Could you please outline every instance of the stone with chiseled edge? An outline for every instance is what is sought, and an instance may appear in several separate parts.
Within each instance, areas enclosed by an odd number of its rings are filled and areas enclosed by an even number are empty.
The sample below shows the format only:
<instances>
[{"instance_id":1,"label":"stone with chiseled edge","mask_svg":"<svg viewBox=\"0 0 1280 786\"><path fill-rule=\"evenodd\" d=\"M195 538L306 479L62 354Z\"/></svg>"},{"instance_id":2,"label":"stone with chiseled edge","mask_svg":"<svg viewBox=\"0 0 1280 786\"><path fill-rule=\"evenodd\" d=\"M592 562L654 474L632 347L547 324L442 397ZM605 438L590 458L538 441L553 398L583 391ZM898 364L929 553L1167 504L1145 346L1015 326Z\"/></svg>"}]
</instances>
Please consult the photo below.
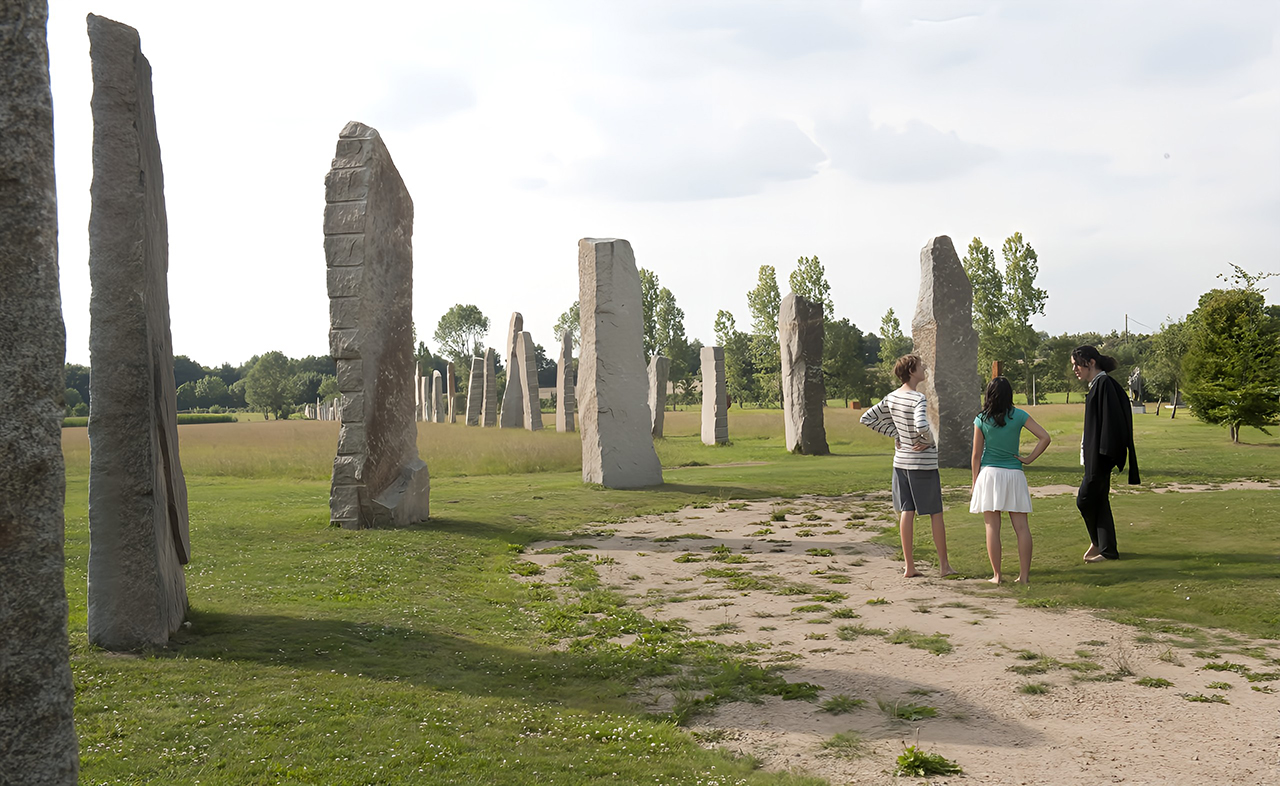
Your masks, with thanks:
<instances>
[{"instance_id":1,"label":"stone with chiseled edge","mask_svg":"<svg viewBox=\"0 0 1280 786\"><path fill-rule=\"evenodd\" d=\"M728 398L725 371L724 348L712 346L702 348L700 352L703 396L701 418L701 439L705 445L725 444L729 441L727 418Z\"/></svg>"},{"instance_id":2,"label":"stone with chiseled edge","mask_svg":"<svg viewBox=\"0 0 1280 786\"><path fill-rule=\"evenodd\" d=\"M432 375L431 386L431 391L432 413L431 421L437 423L445 423L445 411L443 398L444 394L443 376L438 370L434 370Z\"/></svg>"},{"instance_id":3,"label":"stone with chiseled edge","mask_svg":"<svg viewBox=\"0 0 1280 786\"><path fill-rule=\"evenodd\" d=\"M536 348L529 332L518 333L515 365L519 371L520 380L525 399L522 403L524 429L531 431L542 430L543 426L541 411L540 392L537 376Z\"/></svg>"},{"instance_id":4,"label":"stone with chiseled edge","mask_svg":"<svg viewBox=\"0 0 1280 786\"><path fill-rule=\"evenodd\" d=\"M522 428L525 423L526 396L524 390L523 380L524 374L517 357L519 337L523 328L523 318L519 312L513 312L510 320L507 344L507 373L506 384L502 398L499 424L500 428Z\"/></svg>"},{"instance_id":5,"label":"stone with chiseled edge","mask_svg":"<svg viewBox=\"0 0 1280 786\"><path fill-rule=\"evenodd\" d=\"M556 431L561 432L572 432L576 430L575 416L576 408L575 379L572 350L573 344L571 332L565 330L560 337L561 347L557 363L557 374Z\"/></svg>"},{"instance_id":6,"label":"stone with chiseled edge","mask_svg":"<svg viewBox=\"0 0 1280 786\"><path fill-rule=\"evenodd\" d=\"M482 412L481 423L482 427L496 427L498 423L498 406L495 349L487 348L483 360L483 370L484 378Z\"/></svg>"},{"instance_id":7,"label":"stone with chiseled edge","mask_svg":"<svg viewBox=\"0 0 1280 786\"><path fill-rule=\"evenodd\" d=\"M648 367L648 399L651 415L651 435L654 439L663 437L665 408L666 401L670 359L664 356L657 355L652 358Z\"/></svg>"},{"instance_id":8,"label":"stone with chiseled edge","mask_svg":"<svg viewBox=\"0 0 1280 786\"><path fill-rule=\"evenodd\" d=\"M781 363L785 442L788 451L808 455L826 455L830 453L824 423L825 387L822 374L824 323L823 305L791 293L781 300L778 323Z\"/></svg>"},{"instance_id":9,"label":"stone with chiseled edge","mask_svg":"<svg viewBox=\"0 0 1280 786\"><path fill-rule=\"evenodd\" d=\"M643 347L643 322L640 281L632 248L626 240L585 238L579 241L581 340L577 388L583 456L583 481L613 488L635 488L662 484L662 471L651 439L651 420L646 399L646 372Z\"/></svg>"},{"instance_id":10,"label":"stone with chiseled edge","mask_svg":"<svg viewBox=\"0 0 1280 786\"><path fill-rule=\"evenodd\" d=\"M466 426L479 426L482 412L482 404L484 397L484 386L485 380L484 359L480 357L472 357L468 384L466 406L464 421Z\"/></svg>"}]
</instances>

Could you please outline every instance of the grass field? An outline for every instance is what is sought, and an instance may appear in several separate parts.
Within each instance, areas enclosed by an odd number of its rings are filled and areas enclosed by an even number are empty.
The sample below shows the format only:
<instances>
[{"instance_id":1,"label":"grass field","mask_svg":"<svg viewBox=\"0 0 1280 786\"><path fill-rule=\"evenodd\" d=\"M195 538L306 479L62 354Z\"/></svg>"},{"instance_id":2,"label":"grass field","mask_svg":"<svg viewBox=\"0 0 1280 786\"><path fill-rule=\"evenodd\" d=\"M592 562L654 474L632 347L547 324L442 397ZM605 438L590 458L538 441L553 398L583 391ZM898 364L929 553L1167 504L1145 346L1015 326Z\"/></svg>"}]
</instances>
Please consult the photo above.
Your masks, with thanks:
<instances>
[{"instance_id":1,"label":"grass field","mask_svg":"<svg viewBox=\"0 0 1280 786\"><path fill-rule=\"evenodd\" d=\"M83 783L322 784L493 783L812 784L811 778L756 771L752 763L703 749L670 717L646 716L627 697L648 676L686 669L694 691L739 699L782 691L779 671L751 665L751 652L716 649L673 626L646 621L597 580L589 556L577 561L574 582L586 600L565 605L551 586L518 584L511 575L521 549L535 541L562 537L590 521L616 522L637 514L737 498L859 492L885 488L890 464L888 441L857 425L858 411L827 410L831 457L792 456L783 450L780 412L733 409L730 446L701 446L697 411L667 412L667 438L658 444L667 482L661 489L623 492L583 486L577 436L420 423L418 445L432 473L432 521L403 530L348 532L327 526L328 477L338 430L332 422L278 421L180 426L182 459L189 486L193 557L187 573L192 615L169 649L142 655L114 655L90 648L85 635L88 443L82 428L63 431L67 468L67 574ZM1040 500L1031 518L1037 552L1025 603L1094 607L1190 644L1198 639L1192 625L1212 625L1257 636L1280 637L1279 495L1273 492L1219 491L1199 494L1116 495L1122 562L1088 567L1078 564L1086 539L1070 496ZM1188 417L1138 416L1137 435L1145 485L1280 477L1280 441L1246 429L1243 445ZM1033 485L1078 482L1079 405L1049 405L1032 410L1056 441L1028 475ZM987 574L981 524L957 490L948 493L952 564L969 576ZM945 486L967 486L968 470L944 470ZM621 630L638 634L626 648L607 641ZM970 581L977 592L1013 592ZM932 550L923 532L917 553Z\"/></svg>"}]
</instances>

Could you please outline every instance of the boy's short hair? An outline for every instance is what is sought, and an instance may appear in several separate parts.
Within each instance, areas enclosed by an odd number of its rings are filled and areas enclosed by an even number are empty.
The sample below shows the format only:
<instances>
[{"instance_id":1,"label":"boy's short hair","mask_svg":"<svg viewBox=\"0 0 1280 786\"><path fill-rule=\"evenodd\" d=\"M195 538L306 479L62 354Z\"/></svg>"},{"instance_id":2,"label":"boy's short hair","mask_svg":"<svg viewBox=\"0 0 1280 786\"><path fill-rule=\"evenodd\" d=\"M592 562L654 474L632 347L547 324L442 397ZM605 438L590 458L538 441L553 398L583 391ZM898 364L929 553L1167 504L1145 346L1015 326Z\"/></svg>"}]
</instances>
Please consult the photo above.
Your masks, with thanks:
<instances>
[{"instance_id":1,"label":"boy's short hair","mask_svg":"<svg viewBox=\"0 0 1280 786\"><path fill-rule=\"evenodd\" d=\"M912 374L917 371L922 363L921 357L912 354L901 356L896 362L893 369L894 375L904 384L908 382Z\"/></svg>"}]
</instances>

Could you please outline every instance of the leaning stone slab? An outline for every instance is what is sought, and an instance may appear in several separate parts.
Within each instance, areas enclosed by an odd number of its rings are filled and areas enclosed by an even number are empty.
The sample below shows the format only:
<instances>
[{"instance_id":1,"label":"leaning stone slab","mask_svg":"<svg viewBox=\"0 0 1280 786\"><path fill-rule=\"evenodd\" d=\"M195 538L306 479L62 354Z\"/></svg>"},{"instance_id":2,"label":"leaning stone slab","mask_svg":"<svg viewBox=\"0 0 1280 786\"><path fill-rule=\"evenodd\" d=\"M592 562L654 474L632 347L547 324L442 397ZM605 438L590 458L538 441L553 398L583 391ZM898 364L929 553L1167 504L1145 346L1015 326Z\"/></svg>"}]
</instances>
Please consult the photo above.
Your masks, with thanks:
<instances>
[{"instance_id":1,"label":"leaning stone slab","mask_svg":"<svg viewBox=\"0 0 1280 786\"><path fill-rule=\"evenodd\" d=\"M90 439L88 604L87 625L90 642L108 649L125 650L164 645L183 622L188 605L183 567L190 557L186 485L179 458L175 389L167 287L167 228L162 167L151 88L151 72L134 28L89 14L88 21L94 89L91 105L94 120L93 173L90 225L91 330Z\"/></svg>"},{"instance_id":2,"label":"leaning stone slab","mask_svg":"<svg viewBox=\"0 0 1280 786\"><path fill-rule=\"evenodd\" d=\"M0 474L0 782L44 786L75 786L78 775L77 741L73 718L74 690L69 662L68 605L64 580L64 468L60 429L63 413L65 342L59 287L53 122L46 36L47 8L45 0L22 0L0 4L0 74L4 74L4 89L0 91L0 117L5 119L0 141L0 334L0 454L5 459Z\"/></svg>"},{"instance_id":3,"label":"leaning stone slab","mask_svg":"<svg viewBox=\"0 0 1280 786\"><path fill-rule=\"evenodd\" d=\"M823 410L826 398L822 367L824 335L824 306L790 292L781 302L778 322L781 363L785 441L788 451L808 455L826 455L830 453L825 431Z\"/></svg>"},{"instance_id":4,"label":"leaning stone slab","mask_svg":"<svg viewBox=\"0 0 1280 786\"><path fill-rule=\"evenodd\" d=\"M484 380L481 427L496 427L498 423L498 406L495 350L491 348L487 348L483 360L483 368Z\"/></svg>"},{"instance_id":5,"label":"leaning stone slab","mask_svg":"<svg viewBox=\"0 0 1280 786\"><path fill-rule=\"evenodd\" d=\"M970 467L973 416L981 407L982 384L977 371L978 338L972 323L973 289L949 237L937 236L921 250L921 275L917 307L912 323L914 351L925 363L930 371L918 390L927 398L928 418L937 440L940 467Z\"/></svg>"},{"instance_id":6,"label":"leaning stone slab","mask_svg":"<svg viewBox=\"0 0 1280 786\"><path fill-rule=\"evenodd\" d=\"M652 418L651 434L654 439L663 437L665 407L666 401L670 359L664 356L658 355L652 358L648 367L648 402Z\"/></svg>"},{"instance_id":7,"label":"leaning stone slab","mask_svg":"<svg viewBox=\"0 0 1280 786\"><path fill-rule=\"evenodd\" d=\"M443 397L444 393L443 388L443 376L438 370L434 370L432 376L431 384L432 422L439 423L445 423L445 411Z\"/></svg>"},{"instance_id":8,"label":"leaning stone slab","mask_svg":"<svg viewBox=\"0 0 1280 786\"><path fill-rule=\"evenodd\" d=\"M728 397L726 383L724 351L723 347L703 347L700 352L703 396L701 416L701 434L702 442L707 445L724 444L729 441L727 419Z\"/></svg>"},{"instance_id":9,"label":"leaning stone slab","mask_svg":"<svg viewBox=\"0 0 1280 786\"><path fill-rule=\"evenodd\" d=\"M522 315L518 312L513 312L510 322L507 346L507 370L506 385L503 394L499 426L503 428L520 428L524 426L526 398L523 386L523 374L518 361L518 344L523 325Z\"/></svg>"},{"instance_id":10,"label":"leaning stone slab","mask_svg":"<svg viewBox=\"0 0 1280 786\"><path fill-rule=\"evenodd\" d=\"M583 451L583 481L613 488L634 488L662 484L662 472L651 438L651 421L646 401L646 375L643 350L643 323L640 282L631 245L624 239L585 239L579 241L581 340L577 395L580 415Z\"/></svg>"},{"instance_id":11,"label":"leaning stone slab","mask_svg":"<svg viewBox=\"0 0 1280 786\"><path fill-rule=\"evenodd\" d=\"M448 421L450 423L456 423L456 409L457 388L455 366L453 362L448 362L446 374L446 386Z\"/></svg>"},{"instance_id":12,"label":"leaning stone slab","mask_svg":"<svg viewBox=\"0 0 1280 786\"><path fill-rule=\"evenodd\" d=\"M327 174L324 225L331 321L330 344L337 366L338 386L343 395L340 432L331 485L330 514L332 523L351 529L391 525L400 526L427 519L429 511L429 483L427 466L417 454L413 385L416 376L412 339L412 254L413 202L377 130L353 121L341 130L331 171Z\"/></svg>"},{"instance_id":13,"label":"leaning stone slab","mask_svg":"<svg viewBox=\"0 0 1280 786\"><path fill-rule=\"evenodd\" d=\"M575 417L576 408L575 385L575 377L572 351L573 345L571 332L565 330L560 337L561 347L557 363L557 377L556 428L557 432L572 432L576 430Z\"/></svg>"},{"instance_id":14,"label":"leaning stone slab","mask_svg":"<svg viewBox=\"0 0 1280 786\"><path fill-rule=\"evenodd\" d=\"M540 391L537 378L536 348L529 332L521 332L518 336L514 366L518 367L521 386L526 400L522 401L523 425L526 430L535 431L542 430L543 424L541 412Z\"/></svg>"},{"instance_id":15,"label":"leaning stone slab","mask_svg":"<svg viewBox=\"0 0 1280 786\"><path fill-rule=\"evenodd\" d=\"M471 360L471 366L468 386L465 419L465 426L479 426L482 412L482 404L484 397L484 384L485 380L484 365L484 358L474 356Z\"/></svg>"}]
</instances>

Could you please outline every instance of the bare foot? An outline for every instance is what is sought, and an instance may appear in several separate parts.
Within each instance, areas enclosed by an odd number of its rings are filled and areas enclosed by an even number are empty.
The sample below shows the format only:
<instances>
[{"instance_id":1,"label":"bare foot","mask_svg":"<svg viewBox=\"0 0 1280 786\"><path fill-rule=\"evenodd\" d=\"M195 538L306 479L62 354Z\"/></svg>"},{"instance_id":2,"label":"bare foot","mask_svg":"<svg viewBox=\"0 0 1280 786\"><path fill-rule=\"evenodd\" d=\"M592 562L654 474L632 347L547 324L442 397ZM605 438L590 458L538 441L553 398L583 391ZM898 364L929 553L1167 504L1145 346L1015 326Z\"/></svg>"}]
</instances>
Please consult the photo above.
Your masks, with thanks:
<instances>
[{"instance_id":1,"label":"bare foot","mask_svg":"<svg viewBox=\"0 0 1280 786\"><path fill-rule=\"evenodd\" d=\"M913 569L909 570L904 569L903 578L911 578L920 577L924 574L917 572Z\"/></svg>"},{"instance_id":2,"label":"bare foot","mask_svg":"<svg viewBox=\"0 0 1280 786\"><path fill-rule=\"evenodd\" d=\"M1095 557L1101 556L1100 553L1095 545L1091 545L1088 550L1084 553L1083 558L1085 562L1091 561Z\"/></svg>"},{"instance_id":3,"label":"bare foot","mask_svg":"<svg viewBox=\"0 0 1280 786\"><path fill-rule=\"evenodd\" d=\"M1100 553L1090 556L1085 557L1084 561L1087 563L1095 563L1107 561L1107 558Z\"/></svg>"},{"instance_id":4,"label":"bare foot","mask_svg":"<svg viewBox=\"0 0 1280 786\"><path fill-rule=\"evenodd\" d=\"M987 580L990 583L997 584L1001 584L1001 577L997 575L992 578Z\"/></svg>"},{"instance_id":5,"label":"bare foot","mask_svg":"<svg viewBox=\"0 0 1280 786\"><path fill-rule=\"evenodd\" d=\"M953 569L948 568L939 575L944 578L950 576L955 575L959 575L959 572Z\"/></svg>"},{"instance_id":6,"label":"bare foot","mask_svg":"<svg viewBox=\"0 0 1280 786\"><path fill-rule=\"evenodd\" d=\"M1020 578L1016 580L1015 579L1015 583L1025 586L1029 586L1029 580L1025 580Z\"/></svg>"}]
</instances>

